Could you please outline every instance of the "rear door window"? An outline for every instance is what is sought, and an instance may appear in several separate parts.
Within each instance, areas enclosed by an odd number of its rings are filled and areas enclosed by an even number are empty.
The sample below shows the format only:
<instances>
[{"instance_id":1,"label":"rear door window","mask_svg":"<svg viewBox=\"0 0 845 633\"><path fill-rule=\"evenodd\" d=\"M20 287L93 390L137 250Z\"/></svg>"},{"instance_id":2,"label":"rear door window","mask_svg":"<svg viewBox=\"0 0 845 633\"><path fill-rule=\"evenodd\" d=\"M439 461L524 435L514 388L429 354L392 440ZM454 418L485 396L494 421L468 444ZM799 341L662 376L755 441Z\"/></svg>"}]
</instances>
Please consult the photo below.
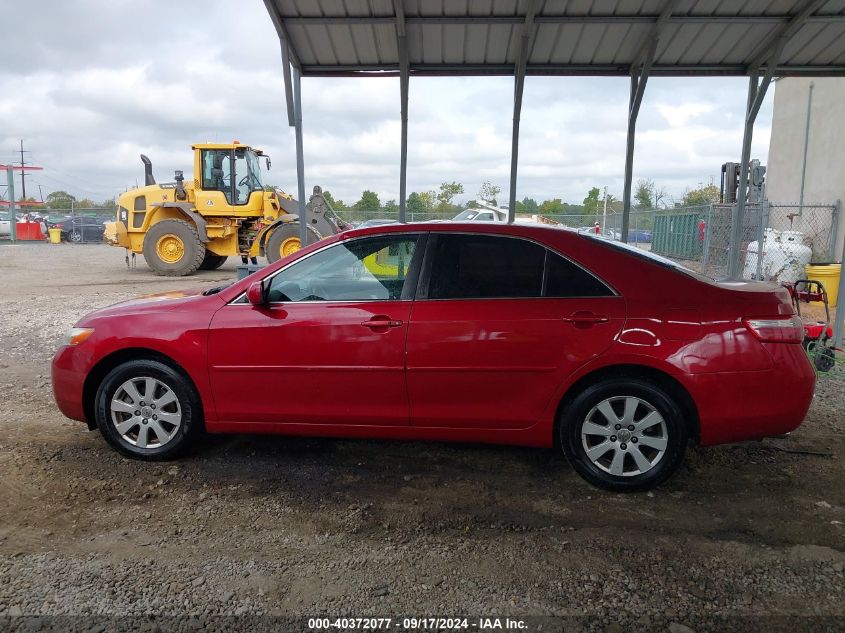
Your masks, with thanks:
<instances>
[{"instance_id":1,"label":"rear door window","mask_svg":"<svg viewBox=\"0 0 845 633\"><path fill-rule=\"evenodd\" d=\"M437 299L536 298L585 298L615 296L614 291L601 280L579 265L537 243L525 239L498 235L455 234L436 234L431 247L429 281L421 283L420 298Z\"/></svg>"},{"instance_id":2,"label":"rear door window","mask_svg":"<svg viewBox=\"0 0 845 633\"><path fill-rule=\"evenodd\" d=\"M511 298L542 297L543 275L546 249L536 243L517 238L489 235L438 234L434 245L428 292L429 299Z\"/></svg>"}]
</instances>

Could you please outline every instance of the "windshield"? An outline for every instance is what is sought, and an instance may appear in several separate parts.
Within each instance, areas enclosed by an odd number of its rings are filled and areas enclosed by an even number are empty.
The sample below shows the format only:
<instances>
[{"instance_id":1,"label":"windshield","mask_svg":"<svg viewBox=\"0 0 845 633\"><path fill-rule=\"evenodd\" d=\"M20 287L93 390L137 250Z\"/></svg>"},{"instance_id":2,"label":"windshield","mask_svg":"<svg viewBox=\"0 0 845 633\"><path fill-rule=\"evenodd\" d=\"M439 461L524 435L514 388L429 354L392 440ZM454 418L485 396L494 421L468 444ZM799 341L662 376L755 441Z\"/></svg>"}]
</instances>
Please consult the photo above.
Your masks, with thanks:
<instances>
[{"instance_id":1,"label":"windshield","mask_svg":"<svg viewBox=\"0 0 845 633\"><path fill-rule=\"evenodd\" d=\"M453 220L459 220L457 221L466 220L472 220L479 214L479 210L472 210L468 209L460 213L453 218Z\"/></svg>"},{"instance_id":2,"label":"windshield","mask_svg":"<svg viewBox=\"0 0 845 633\"><path fill-rule=\"evenodd\" d=\"M248 203L251 192L263 190L259 161L257 154L252 149L238 148L234 150L228 149L209 149L203 150L202 159L202 189L208 191L218 191L223 192L229 204L242 205Z\"/></svg>"},{"instance_id":3,"label":"windshield","mask_svg":"<svg viewBox=\"0 0 845 633\"><path fill-rule=\"evenodd\" d=\"M263 189L260 167L258 157L253 150L235 149L236 164L237 186L247 198L250 191L258 191Z\"/></svg>"}]
</instances>

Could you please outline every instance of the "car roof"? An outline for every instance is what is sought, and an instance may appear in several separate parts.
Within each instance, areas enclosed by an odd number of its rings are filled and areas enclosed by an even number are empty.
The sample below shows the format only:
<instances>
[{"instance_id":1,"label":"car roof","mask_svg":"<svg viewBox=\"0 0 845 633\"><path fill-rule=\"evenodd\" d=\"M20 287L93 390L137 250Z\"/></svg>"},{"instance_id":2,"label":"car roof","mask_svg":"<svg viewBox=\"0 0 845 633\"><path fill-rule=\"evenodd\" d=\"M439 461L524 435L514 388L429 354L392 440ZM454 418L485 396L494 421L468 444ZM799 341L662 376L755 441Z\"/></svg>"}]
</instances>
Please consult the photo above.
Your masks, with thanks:
<instances>
[{"instance_id":1,"label":"car roof","mask_svg":"<svg viewBox=\"0 0 845 633\"><path fill-rule=\"evenodd\" d=\"M518 223L510 224L499 222L481 222L427 221L354 228L346 231L340 235L340 239L346 239L399 232L429 232L482 233L491 234L525 236L534 237L539 240L550 239L566 234L579 236L576 230L560 225L548 225L537 223Z\"/></svg>"}]
</instances>

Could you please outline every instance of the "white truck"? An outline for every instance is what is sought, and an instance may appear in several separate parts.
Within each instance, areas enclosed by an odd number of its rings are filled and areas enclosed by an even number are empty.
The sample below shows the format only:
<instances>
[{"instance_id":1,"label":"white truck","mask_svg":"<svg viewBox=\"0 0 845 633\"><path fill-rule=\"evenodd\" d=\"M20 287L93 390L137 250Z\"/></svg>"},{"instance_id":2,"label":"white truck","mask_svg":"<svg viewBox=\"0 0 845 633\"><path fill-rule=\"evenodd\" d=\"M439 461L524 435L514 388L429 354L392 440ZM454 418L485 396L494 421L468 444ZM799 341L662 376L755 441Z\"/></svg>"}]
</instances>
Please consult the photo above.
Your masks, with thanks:
<instances>
[{"instance_id":1,"label":"white truck","mask_svg":"<svg viewBox=\"0 0 845 633\"><path fill-rule=\"evenodd\" d=\"M474 206L466 209L455 216L451 221L468 222L507 222L508 218L508 209L498 207L490 203L481 201L473 203ZM555 225L560 223L550 218L537 214L532 214L529 216L523 216L516 219L514 223L521 224L538 224Z\"/></svg>"}]
</instances>

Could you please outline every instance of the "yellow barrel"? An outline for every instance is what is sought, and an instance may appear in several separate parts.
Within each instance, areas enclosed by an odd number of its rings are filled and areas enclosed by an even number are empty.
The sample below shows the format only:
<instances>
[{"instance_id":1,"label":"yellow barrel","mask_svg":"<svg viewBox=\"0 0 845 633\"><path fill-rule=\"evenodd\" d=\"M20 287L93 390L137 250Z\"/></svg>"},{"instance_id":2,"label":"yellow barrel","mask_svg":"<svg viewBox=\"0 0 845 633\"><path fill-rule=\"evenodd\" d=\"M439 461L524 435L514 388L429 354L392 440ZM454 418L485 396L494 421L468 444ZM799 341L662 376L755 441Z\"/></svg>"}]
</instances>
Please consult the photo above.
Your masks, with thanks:
<instances>
[{"instance_id":1,"label":"yellow barrel","mask_svg":"<svg viewBox=\"0 0 845 633\"><path fill-rule=\"evenodd\" d=\"M817 280L823 284L827 292L830 307L837 306L838 290L841 272L841 264L807 264L805 267L807 278L811 280ZM822 302L810 302L820 306Z\"/></svg>"},{"instance_id":2,"label":"yellow barrel","mask_svg":"<svg viewBox=\"0 0 845 633\"><path fill-rule=\"evenodd\" d=\"M51 228L48 230L49 234L49 242L52 244L61 244L61 228Z\"/></svg>"}]
</instances>

